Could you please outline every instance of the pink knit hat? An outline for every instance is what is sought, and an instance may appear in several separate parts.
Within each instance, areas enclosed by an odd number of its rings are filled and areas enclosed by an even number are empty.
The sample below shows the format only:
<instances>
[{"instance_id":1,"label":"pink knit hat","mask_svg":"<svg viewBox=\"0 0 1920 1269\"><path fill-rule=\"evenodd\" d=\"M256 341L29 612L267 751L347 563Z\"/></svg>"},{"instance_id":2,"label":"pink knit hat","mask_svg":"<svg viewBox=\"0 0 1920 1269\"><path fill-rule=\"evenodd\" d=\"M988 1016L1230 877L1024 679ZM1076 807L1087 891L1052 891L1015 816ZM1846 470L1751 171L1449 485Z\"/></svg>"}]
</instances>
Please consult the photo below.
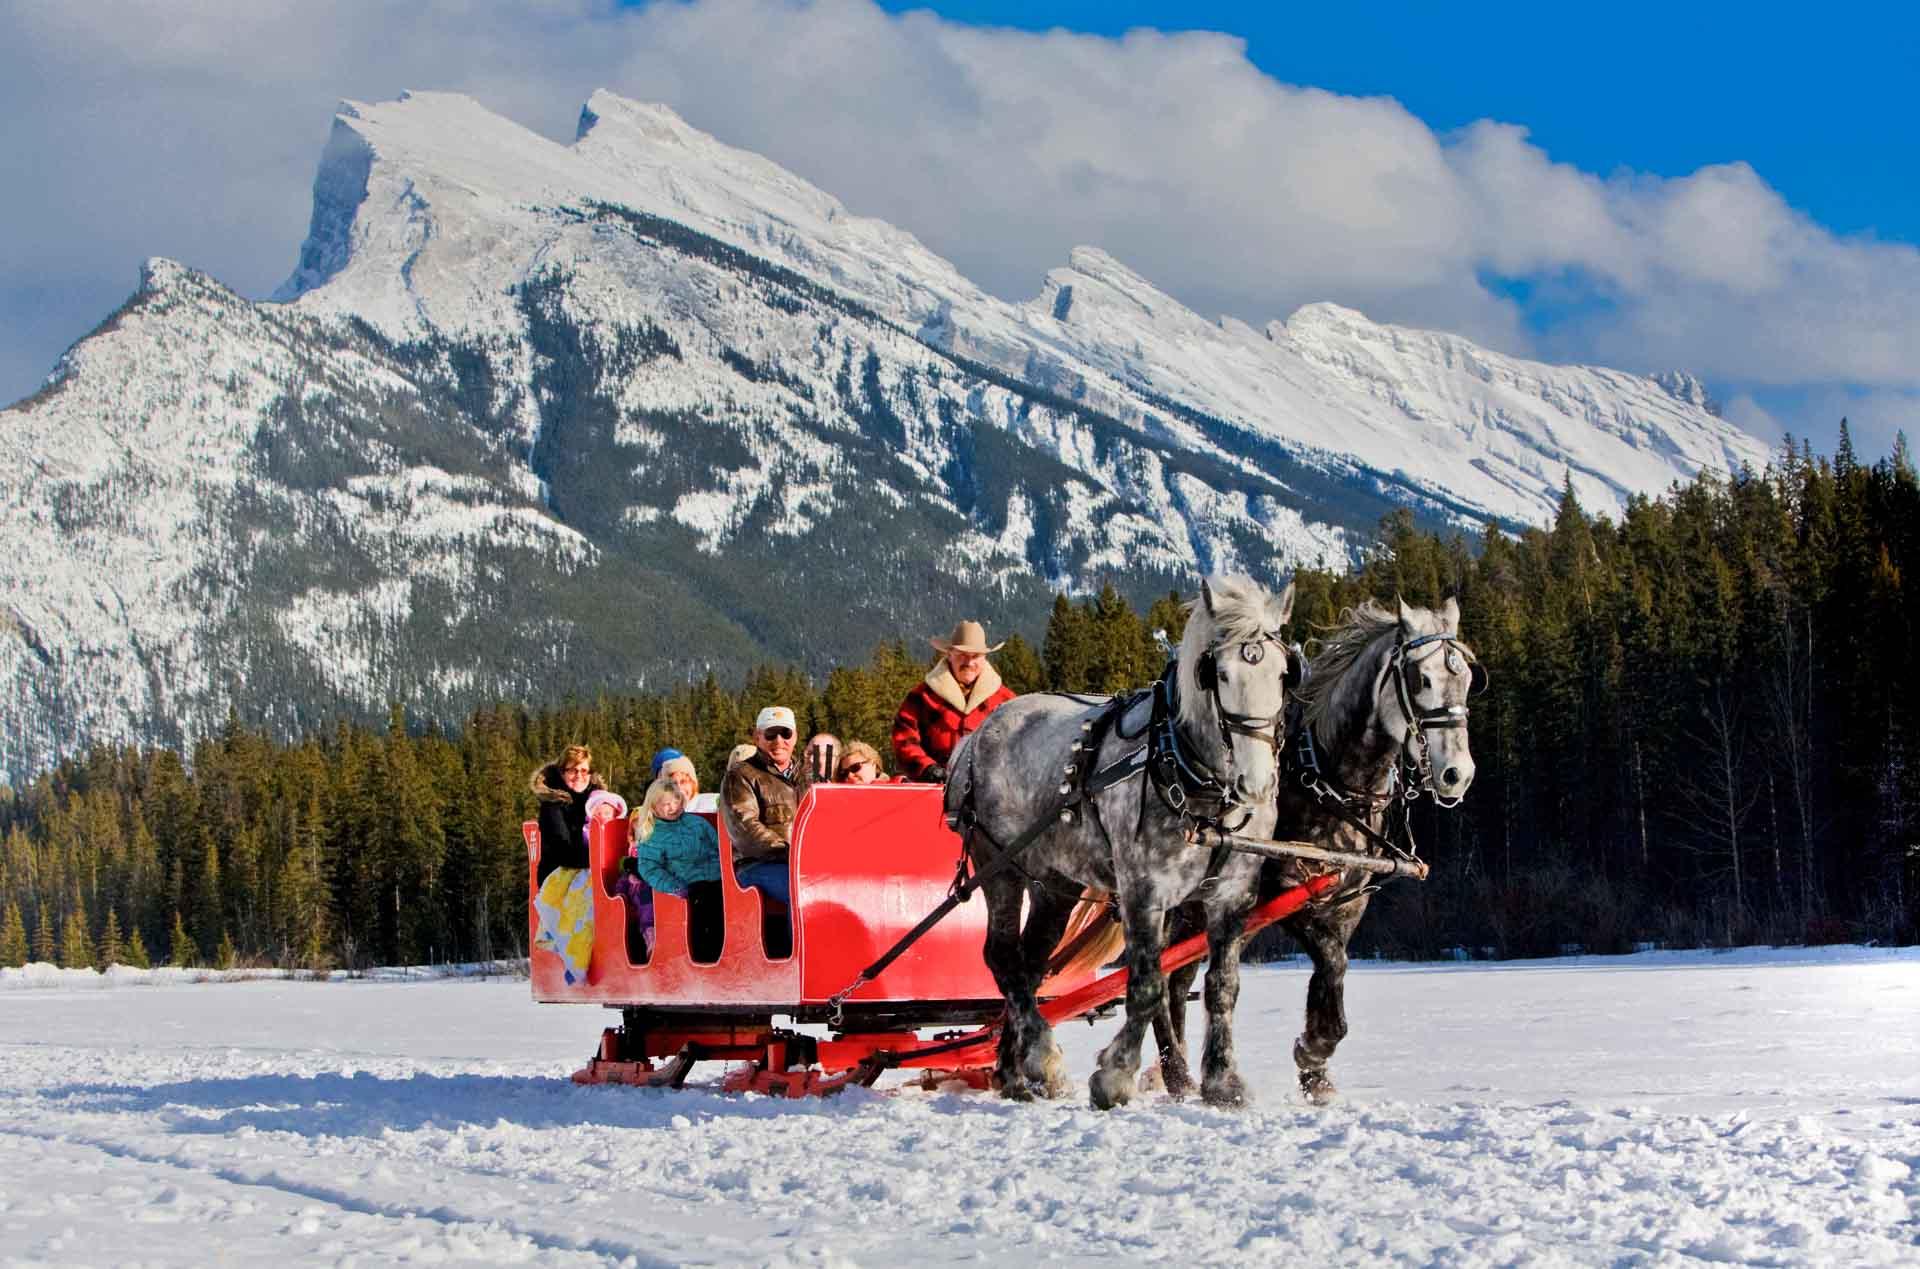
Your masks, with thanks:
<instances>
[{"instance_id":1,"label":"pink knit hat","mask_svg":"<svg viewBox=\"0 0 1920 1269\"><path fill-rule=\"evenodd\" d=\"M598 808L605 805L611 805L614 812L614 818L625 818L628 813L627 803L619 795L603 789L597 789L589 795L586 804L586 813L589 818L593 818Z\"/></svg>"}]
</instances>

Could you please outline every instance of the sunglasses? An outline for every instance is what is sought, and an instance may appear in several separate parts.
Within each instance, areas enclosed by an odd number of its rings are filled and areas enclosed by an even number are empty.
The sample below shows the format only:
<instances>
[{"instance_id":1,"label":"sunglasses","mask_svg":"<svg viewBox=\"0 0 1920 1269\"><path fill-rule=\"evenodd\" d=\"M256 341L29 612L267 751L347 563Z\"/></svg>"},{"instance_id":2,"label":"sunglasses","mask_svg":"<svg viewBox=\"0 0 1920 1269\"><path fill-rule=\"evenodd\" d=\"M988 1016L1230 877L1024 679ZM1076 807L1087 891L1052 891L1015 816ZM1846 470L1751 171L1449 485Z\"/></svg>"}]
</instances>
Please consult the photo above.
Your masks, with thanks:
<instances>
[{"instance_id":1,"label":"sunglasses","mask_svg":"<svg viewBox=\"0 0 1920 1269\"><path fill-rule=\"evenodd\" d=\"M590 767L570 767L563 769L562 774L565 777L580 776L590 776L592 772Z\"/></svg>"},{"instance_id":2,"label":"sunglasses","mask_svg":"<svg viewBox=\"0 0 1920 1269\"><path fill-rule=\"evenodd\" d=\"M846 765L842 768L843 774L858 774L872 765L871 763L865 760L860 760Z\"/></svg>"},{"instance_id":3,"label":"sunglasses","mask_svg":"<svg viewBox=\"0 0 1920 1269\"><path fill-rule=\"evenodd\" d=\"M782 727L773 727L764 730L763 734L768 740L787 739L792 739L796 733L792 730Z\"/></svg>"}]
</instances>

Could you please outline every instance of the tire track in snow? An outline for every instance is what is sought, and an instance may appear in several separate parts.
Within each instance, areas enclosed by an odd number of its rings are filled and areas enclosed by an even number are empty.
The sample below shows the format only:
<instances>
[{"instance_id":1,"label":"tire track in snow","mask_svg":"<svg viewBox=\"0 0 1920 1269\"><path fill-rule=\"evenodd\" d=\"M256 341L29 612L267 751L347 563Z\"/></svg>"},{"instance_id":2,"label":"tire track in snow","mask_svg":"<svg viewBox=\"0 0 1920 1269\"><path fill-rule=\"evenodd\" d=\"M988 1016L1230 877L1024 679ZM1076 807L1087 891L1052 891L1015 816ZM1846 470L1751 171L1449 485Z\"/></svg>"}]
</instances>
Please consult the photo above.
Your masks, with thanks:
<instances>
[{"instance_id":1,"label":"tire track in snow","mask_svg":"<svg viewBox=\"0 0 1920 1269\"><path fill-rule=\"evenodd\" d=\"M0 1137L18 1138L50 1146L80 1146L119 1160L178 1171L199 1178L211 1178L236 1186L269 1190L299 1199L327 1204L341 1211L398 1222L421 1218L451 1230L469 1229L488 1237L503 1232L542 1251L587 1254L644 1269L671 1269L685 1260L662 1257L653 1250L602 1238L577 1239L499 1217L478 1217L445 1205L431 1206L385 1202L342 1188L286 1175L276 1166L260 1172L233 1165L199 1162L165 1152L139 1148L126 1142L0 1125Z\"/></svg>"},{"instance_id":2,"label":"tire track in snow","mask_svg":"<svg viewBox=\"0 0 1920 1269\"><path fill-rule=\"evenodd\" d=\"M209 1169L69 1136L0 1129L0 1174L32 1179L33 1184L0 1191L0 1235L9 1247L4 1263L104 1263L177 1264L298 1262L408 1259L496 1264L537 1262L544 1265L603 1264L606 1258L589 1252L547 1248L498 1224L444 1223L418 1213L395 1217L356 1205L341 1205L309 1192L240 1178L229 1169Z\"/></svg>"}]
</instances>

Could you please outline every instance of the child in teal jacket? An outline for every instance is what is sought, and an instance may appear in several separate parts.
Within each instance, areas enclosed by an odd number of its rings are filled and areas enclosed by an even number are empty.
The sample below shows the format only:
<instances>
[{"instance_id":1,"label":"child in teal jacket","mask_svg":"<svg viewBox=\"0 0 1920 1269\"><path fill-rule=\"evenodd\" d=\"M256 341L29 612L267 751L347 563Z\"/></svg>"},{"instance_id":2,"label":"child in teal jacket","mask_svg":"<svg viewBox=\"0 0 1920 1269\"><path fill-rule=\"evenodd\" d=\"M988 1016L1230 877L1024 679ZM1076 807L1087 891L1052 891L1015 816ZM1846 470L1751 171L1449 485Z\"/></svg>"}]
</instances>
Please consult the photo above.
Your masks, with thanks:
<instances>
[{"instance_id":1,"label":"child in teal jacket","mask_svg":"<svg viewBox=\"0 0 1920 1269\"><path fill-rule=\"evenodd\" d=\"M650 785L631 821L639 875L655 890L685 898L691 885L700 882L716 882L721 878L717 830L702 816L686 813L681 790L672 780L662 778Z\"/></svg>"}]
</instances>

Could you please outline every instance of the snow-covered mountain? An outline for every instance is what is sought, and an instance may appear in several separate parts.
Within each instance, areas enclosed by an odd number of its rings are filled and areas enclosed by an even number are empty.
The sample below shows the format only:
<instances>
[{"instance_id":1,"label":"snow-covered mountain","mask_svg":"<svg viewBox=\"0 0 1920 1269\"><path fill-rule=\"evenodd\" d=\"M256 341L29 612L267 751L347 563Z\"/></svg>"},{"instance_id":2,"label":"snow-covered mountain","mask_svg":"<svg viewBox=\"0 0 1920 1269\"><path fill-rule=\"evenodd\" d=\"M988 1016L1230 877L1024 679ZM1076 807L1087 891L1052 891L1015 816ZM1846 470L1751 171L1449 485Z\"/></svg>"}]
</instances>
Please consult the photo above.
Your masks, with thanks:
<instances>
[{"instance_id":1,"label":"snow-covered mountain","mask_svg":"<svg viewBox=\"0 0 1920 1269\"><path fill-rule=\"evenodd\" d=\"M942 629L962 610L999 623L1030 618L1049 589L1116 581L1137 596L1228 567L1276 579L1299 563L1344 563L1384 509L1407 503L1431 520L1539 522L1566 481L1601 511L1700 470L1764 462L1764 446L1718 418L1697 381L1534 364L1322 303L1260 328L1197 316L1101 251L1082 247L1023 305L992 298L902 230L858 215L764 158L724 146L669 112L601 92L583 109L577 141L560 146L450 94L341 108L315 180L313 223L293 274L271 302L250 302L182 265L152 260L130 301L64 357L40 393L0 413L0 528L13 560L0 604L0 771L17 776L93 739L193 739L233 711L287 730L398 699L438 713L497 696L541 699L790 657L818 665L896 632Z\"/></svg>"}]
</instances>

